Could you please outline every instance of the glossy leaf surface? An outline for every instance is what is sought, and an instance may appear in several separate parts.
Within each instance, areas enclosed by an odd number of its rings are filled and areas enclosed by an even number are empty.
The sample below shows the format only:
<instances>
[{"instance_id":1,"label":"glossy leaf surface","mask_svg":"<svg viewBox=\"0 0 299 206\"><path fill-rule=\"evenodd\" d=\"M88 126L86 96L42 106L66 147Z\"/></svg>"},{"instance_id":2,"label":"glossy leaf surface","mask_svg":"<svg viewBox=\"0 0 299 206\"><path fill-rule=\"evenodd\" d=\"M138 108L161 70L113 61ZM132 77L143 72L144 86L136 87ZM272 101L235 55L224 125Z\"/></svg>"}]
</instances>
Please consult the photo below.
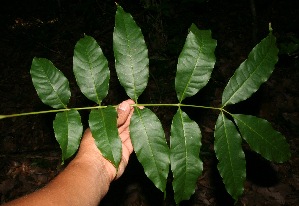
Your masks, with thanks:
<instances>
[{"instance_id":1,"label":"glossy leaf surface","mask_svg":"<svg viewBox=\"0 0 299 206\"><path fill-rule=\"evenodd\" d=\"M193 193L195 192L195 188L198 177L202 174L203 166L201 159L200 161L199 155L201 144L201 132L197 124L192 120L179 108L173 119L171 128L170 151L170 156L171 168L173 175L173 183L174 197L177 204L184 200L188 200Z\"/></svg>"},{"instance_id":2,"label":"glossy leaf surface","mask_svg":"<svg viewBox=\"0 0 299 206\"><path fill-rule=\"evenodd\" d=\"M233 122L227 119L223 113L221 112L217 120L215 130L215 142L214 147L216 154L217 158L219 162L217 166L226 188L229 194L236 200L243 192L244 183L246 174L246 167L245 156L241 146L242 141L240 135L237 130Z\"/></svg>"},{"instance_id":3,"label":"glossy leaf surface","mask_svg":"<svg viewBox=\"0 0 299 206\"><path fill-rule=\"evenodd\" d=\"M119 80L121 84L125 89L128 96L136 102L139 96L144 90L147 85L149 73L148 63L149 64L147 45L146 47L143 35L140 28L137 25L130 14L126 13L120 6L118 6L115 18L115 26L113 36L113 47L115 58L115 64L116 70Z\"/></svg>"},{"instance_id":4,"label":"glossy leaf surface","mask_svg":"<svg viewBox=\"0 0 299 206\"><path fill-rule=\"evenodd\" d=\"M110 160L113 165L114 165L117 169L121 159L122 144L118 134L117 123L117 113L114 107L108 106L107 108L91 110L89 118L89 125L96 144L98 148L106 159Z\"/></svg>"},{"instance_id":5,"label":"glossy leaf surface","mask_svg":"<svg viewBox=\"0 0 299 206\"><path fill-rule=\"evenodd\" d=\"M180 103L186 98L194 95L202 88L207 84L210 78L213 69L215 64L216 59L214 53L217 44L216 40L212 39L210 30L200 30L193 24L192 24L184 46L178 60L177 71L175 81L175 87L179 101Z\"/></svg>"},{"instance_id":6,"label":"glossy leaf surface","mask_svg":"<svg viewBox=\"0 0 299 206\"><path fill-rule=\"evenodd\" d=\"M83 130L83 127L81 122L81 118L79 112L75 110L68 110L70 111L60 112L62 113L57 113L54 121L53 122L53 126L56 139L58 142L62 151L62 160L63 162L74 154L77 150L79 146Z\"/></svg>"},{"instance_id":7,"label":"glossy leaf surface","mask_svg":"<svg viewBox=\"0 0 299 206\"><path fill-rule=\"evenodd\" d=\"M36 90L39 97L43 103L48 105L54 108L66 108L70 98L71 94L68 81L61 71L56 68L51 61L43 58L33 58L32 64L30 72L32 79L33 84Z\"/></svg>"},{"instance_id":8,"label":"glossy leaf surface","mask_svg":"<svg viewBox=\"0 0 299 206\"><path fill-rule=\"evenodd\" d=\"M271 161L280 163L286 161L290 158L290 151L289 146L282 134L272 128L271 124L265 120L254 116L239 114L234 114L233 116L236 123L240 131L242 136L248 143L252 149L260 154L265 158Z\"/></svg>"},{"instance_id":9,"label":"glossy leaf surface","mask_svg":"<svg viewBox=\"0 0 299 206\"><path fill-rule=\"evenodd\" d=\"M131 119L130 128L130 133L133 146L138 159L144 168L144 170L149 179L155 184L157 188L164 192L166 187L166 180L168 175L170 162L169 157L169 148L167 144L162 126L159 120L155 114L150 110L146 108L143 109L135 108L134 112Z\"/></svg>"},{"instance_id":10,"label":"glossy leaf surface","mask_svg":"<svg viewBox=\"0 0 299 206\"><path fill-rule=\"evenodd\" d=\"M96 40L89 36L85 36L84 38L80 39L77 43L75 47L73 61L73 68L77 83L80 89L85 96L89 99L99 104L106 96L108 92L109 87L109 83L110 73L108 66L108 62Z\"/></svg>"},{"instance_id":11,"label":"glossy leaf surface","mask_svg":"<svg viewBox=\"0 0 299 206\"><path fill-rule=\"evenodd\" d=\"M222 104L223 106L237 103L244 100L248 98L255 92L258 90L261 84L268 80L275 67L274 67L278 60L278 50L276 46L276 39L271 33L257 45L253 49L250 53L248 57L239 67L229 81L224 90L222 97Z\"/></svg>"}]
</instances>

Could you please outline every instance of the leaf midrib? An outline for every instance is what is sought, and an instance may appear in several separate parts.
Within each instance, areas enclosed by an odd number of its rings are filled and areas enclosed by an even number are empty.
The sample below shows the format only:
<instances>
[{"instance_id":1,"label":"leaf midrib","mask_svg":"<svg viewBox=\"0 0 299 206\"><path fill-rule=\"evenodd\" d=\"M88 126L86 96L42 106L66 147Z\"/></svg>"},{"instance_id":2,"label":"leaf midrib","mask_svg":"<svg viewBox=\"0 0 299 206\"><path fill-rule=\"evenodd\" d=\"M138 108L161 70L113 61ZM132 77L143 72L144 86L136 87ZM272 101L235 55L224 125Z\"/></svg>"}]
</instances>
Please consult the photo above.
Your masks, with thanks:
<instances>
[{"instance_id":1,"label":"leaf midrib","mask_svg":"<svg viewBox=\"0 0 299 206\"><path fill-rule=\"evenodd\" d=\"M146 138L147 136L146 140L148 145L149 146L152 157L154 157L154 152L153 152L151 144L148 137L149 137L146 127L143 120L142 115L139 110L138 108L137 112L138 110L138 116L139 114L142 124L142 125L146 134ZM158 165L156 159L157 158L153 158L154 160L156 171L157 173L160 174L158 169ZM161 179L160 179L160 182L162 182ZM161 178L160 175L159 175L159 179L160 177Z\"/></svg>"},{"instance_id":2,"label":"leaf midrib","mask_svg":"<svg viewBox=\"0 0 299 206\"><path fill-rule=\"evenodd\" d=\"M256 73L256 72L265 60L267 59L268 55L270 55L269 49L271 46L271 44L267 50L267 53L262 60L256 67L256 69L247 77L249 78L244 79L246 80L242 82L241 86L238 87L238 88L232 95L223 105L223 107L227 105L229 102L238 92L243 86L250 78L250 77ZM248 60L247 58L244 63L245 65ZM240 72L242 71L244 73L241 69Z\"/></svg>"},{"instance_id":3,"label":"leaf midrib","mask_svg":"<svg viewBox=\"0 0 299 206\"><path fill-rule=\"evenodd\" d=\"M100 106L101 102L101 101L98 95L96 87L96 83L95 76L93 72L93 69L91 59L89 54L90 54L92 49L96 49L94 48L93 48L90 50L89 51L86 47L84 48L87 56L87 62L89 66L89 69L91 76L93 84L92 84L95 96L96 96L97 102ZM90 48L91 48L91 46L87 47Z\"/></svg>"},{"instance_id":4,"label":"leaf midrib","mask_svg":"<svg viewBox=\"0 0 299 206\"><path fill-rule=\"evenodd\" d=\"M128 33L127 24L128 24L126 20L125 22L125 18L122 19L124 25L126 38L128 52L130 54L128 54L130 61L130 66L131 74L133 79L133 83L134 97L135 102L137 103L136 85L136 84L134 72L134 68L132 56L131 50L130 41Z\"/></svg>"},{"instance_id":5,"label":"leaf midrib","mask_svg":"<svg viewBox=\"0 0 299 206\"><path fill-rule=\"evenodd\" d=\"M110 135L108 133L106 128L107 128L105 119L105 115L103 115L103 111L102 110L104 109L99 109L101 112L102 117L104 126L107 139L109 143L110 154L111 153L113 157L113 164L116 165L116 163L115 159L116 159L115 155L113 151L112 145L113 145L111 141L111 138L109 138ZM103 108L106 109L108 108Z\"/></svg>"},{"instance_id":6,"label":"leaf midrib","mask_svg":"<svg viewBox=\"0 0 299 206\"><path fill-rule=\"evenodd\" d=\"M203 39L202 38L199 40L196 35L192 32L193 36L194 34L195 40L195 41L199 41L198 42L202 44L198 46L200 47L198 48L200 49L196 50L198 55L197 55L198 57L196 59L196 63L195 63L191 74L185 87L181 97L179 101L181 103L185 97L185 94L189 84L190 84L191 80L196 69L196 66L201 58L200 59L200 55L202 52L202 47L204 47L203 43Z\"/></svg>"},{"instance_id":7,"label":"leaf midrib","mask_svg":"<svg viewBox=\"0 0 299 206\"><path fill-rule=\"evenodd\" d=\"M225 135L226 139L225 137L228 147L229 157L231 170L233 174L232 177L233 177L234 185L234 189L235 189L237 184L236 183L235 177L236 177L233 167L232 160L231 155L232 157L230 150L231 152L230 147L230 145L228 141L228 137L227 139L228 136L226 124L225 117L222 111L221 116L222 114L222 119L225 132Z\"/></svg>"},{"instance_id":8,"label":"leaf midrib","mask_svg":"<svg viewBox=\"0 0 299 206\"><path fill-rule=\"evenodd\" d=\"M52 88L53 92L54 90L55 95L60 102L64 107L65 108L67 108L67 105L63 103L59 95L58 94L58 90L55 89L54 84L53 85L49 76L46 71L47 69L42 66L41 66L44 71L46 78L46 79ZM59 70L56 71L59 73ZM51 65L49 66L53 66L55 65ZM53 73L52 70L51 73Z\"/></svg>"},{"instance_id":9,"label":"leaf midrib","mask_svg":"<svg viewBox=\"0 0 299 206\"><path fill-rule=\"evenodd\" d=\"M266 142L268 143L266 144L273 146L271 147L275 148L276 151L279 152L279 150L276 146L275 144L271 144L270 140L269 142L267 138L263 138L265 137L255 131L254 129L240 119L238 117L237 119L235 115L232 117L236 119L245 125L247 128L258 136L261 137L262 140Z\"/></svg>"}]
</instances>

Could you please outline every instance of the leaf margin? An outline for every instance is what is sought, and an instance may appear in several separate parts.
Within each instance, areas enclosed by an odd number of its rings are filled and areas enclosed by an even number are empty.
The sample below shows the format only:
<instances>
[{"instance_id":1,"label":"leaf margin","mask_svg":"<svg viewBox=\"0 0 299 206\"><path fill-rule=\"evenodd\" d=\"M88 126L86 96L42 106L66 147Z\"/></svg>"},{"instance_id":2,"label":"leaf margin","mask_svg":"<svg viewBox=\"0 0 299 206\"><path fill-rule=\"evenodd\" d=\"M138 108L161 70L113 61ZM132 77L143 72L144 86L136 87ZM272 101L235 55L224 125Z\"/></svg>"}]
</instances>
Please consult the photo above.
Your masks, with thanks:
<instances>
[{"instance_id":1,"label":"leaf margin","mask_svg":"<svg viewBox=\"0 0 299 206\"><path fill-rule=\"evenodd\" d=\"M32 61L30 72L33 84L37 93L39 97L43 103L57 109L63 108L67 108L67 105L69 101L71 94L69 83L68 79L64 75L51 61L45 58L40 58L34 57ZM54 100L48 98L54 95L55 96ZM51 90L46 93L46 90ZM44 77L40 77L41 74ZM41 84L41 78L43 81ZM48 88L45 88L45 84L46 86Z\"/></svg>"},{"instance_id":2,"label":"leaf margin","mask_svg":"<svg viewBox=\"0 0 299 206\"><path fill-rule=\"evenodd\" d=\"M233 123L233 122L226 118L224 112L223 114L222 110L218 117L216 122L214 134L215 138L214 148L216 156L219 161L217 165L218 170L223 180L223 182L228 193L236 200L241 196L244 190L244 186L246 175L246 166L245 155L242 148L241 141L241 137L237 129ZM229 157L229 159L235 158L239 155L238 163L235 162L235 166L236 165L241 167L240 172L241 173L236 176L232 175L233 180L235 185L230 185L229 178L226 173L221 167L225 167L227 165L227 161L225 161L225 157L226 158L228 154L220 154L219 149L217 144L219 140L220 139L219 134L224 134L230 139L230 135L226 135L228 132L232 132L235 137L234 137L236 142L237 139L239 141L235 146L239 146L239 150L236 156L229 155ZM225 127L225 132L221 131L220 132L220 128L225 126L225 122L230 128L228 131ZM234 150L229 150L229 154L231 151L236 152L236 150L232 149ZM225 146L225 144L220 144L220 146ZM230 161L231 168L232 166L232 161ZM235 169L236 172L240 169ZM232 141L230 142L235 143L237 143L233 141ZM240 180L237 179L240 178Z\"/></svg>"},{"instance_id":3,"label":"leaf margin","mask_svg":"<svg viewBox=\"0 0 299 206\"><path fill-rule=\"evenodd\" d=\"M131 118L130 127L130 133L132 144L138 160L142 165L147 176L155 185L159 189L163 192L167 191L166 190L167 177L169 172L170 161L169 156L169 148L166 142L165 135L160 121L156 115L152 111L147 108L140 109L135 106L133 114ZM150 158L147 157L149 156L144 154L149 147L151 151ZM151 135L151 131L158 132L157 136ZM148 146L152 143L158 143L154 146ZM141 131L145 132L145 134L141 134ZM144 128L140 131L139 127ZM145 141L144 141L140 138L145 138ZM147 160L156 162L148 162ZM137 122L138 123L142 126L138 126ZM161 152L161 147L164 151ZM158 145L160 150L157 149ZM151 166L156 165L156 167ZM154 141L152 140L154 137ZM161 166L157 166L158 164Z\"/></svg>"},{"instance_id":4,"label":"leaf margin","mask_svg":"<svg viewBox=\"0 0 299 206\"><path fill-rule=\"evenodd\" d=\"M75 76L76 81L82 93L89 99L100 105L103 99L107 96L109 87L110 71L108 66L108 62L101 48L95 39L90 36L86 35L76 43L74 50L73 61L73 72Z\"/></svg>"},{"instance_id":5,"label":"leaf margin","mask_svg":"<svg viewBox=\"0 0 299 206\"><path fill-rule=\"evenodd\" d=\"M270 123L267 120L250 115L238 114L233 114L232 116L238 127L243 139L249 144L250 148L261 155L266 159L277 163L281 163L287 161L291 156L290 148L285 138L281 133L276 130L274 130ZM270 144L264 145L262 141L258 141L257 144L253 143L254 139L258 136ZM276 151L269 151L270 145L273 145L274 148L277 148ZM279 143L272 143L274 136ZM251 120L248 119L252 119L256 124L255 126L251 124ZM281 148L285 151L281 153ZM265 132L268 134L263 135ZM272 154L267 153L271 152ZM249 131L251 131L250 133L249 135ZM247 129L244 128L247 127Z\"/></svg>"},{"instance_id":6,"label":"leaf margin","mask_svg":"<svg viewBox=\"0 0 299 206\"><path fill-rule=\"evenodd\" d=\"M64 164L64 161L74 155L77 150L78 150L83 131L83 126L81 121L81 117L78 111L73 109L70 110L56 113L56 117L53 121L53 126L55 137L57 141L58 142L62 152L62 164ZM71 149L69 145L71 143L72 148ZM72 131L69 130L74 130L75 128L76 132ZM61 125L62 123L66 123L62 126Z\"/></svg>"},{"instance_id":7,"label":"leaf margin","mask_svg":"<svg viewBox=\"0 0 299 206\"><path fill-rule=\"evenodd\" d=\"M203 168L203 164L200 158L201 138L202 137L200 129L195 121L191 120L186 113L179 108L173 118L171 126L170 151L170 163L173 176L173 180L172 183L174 192L174 196L176 204L179 204L182 200L186 200L190 199L190 196L195 193L195 188L198 177L202 174ZM178 157L174 157L178 155L178 150L174 148L182 147L182 145L184 146L187 156L184 162L187 168L182 169L182 164L179 164ZM177 135L175 130L180 130L180 129L184 131L183 138L182 138L181 134ZM182 185L182 179L185 174L184 182L187 186L186 187ZM183 127L174 126L177 122ZM176 145L174 139L175 138L177 139ZM191 138L189 135L192 133ZM183 172L178 170L184 170ZM191 177L190 173L193 173ZM189 152L190 156L187 154ZM195 135L198 134L198 136Z\"/></svg>"},{"instance_id":8,"label":"leaf margin","mask_svg":"<svg viewBox=\"0 0 299 206\"><path fill-rule=\"evenodd\" d=\"M114 166L117 169L121 161L122 155L122 143L118 133L117 124L117 112L113 106L108 106L105 108L94 109L90 111L88 123L97 148L99 149L104 158L110 161Z\"/></svg>"},{"instance_id":9,"label":"leaf margin","mask_svg":"<svg viewBox=\"0 0 299 206\"><path fill-rule=\"evenodd\" d=\"M261 85L268 80L275 68L275 64L277 63L278 59L278 49L276 45L276 39L274 35L270 32L268 36L263 39L253 48L249 54L247 59L243 62L241 64L237 69L232 76L224 89L222 96L222 107L224 107L231 104L235 104L239 102L243 101L247 99L260 88ZM250 75L251 78L247 78L246 81L242 81L244 86L244 82L251 80L253 82L254 80L257 81L257 85L252 86L252 82L250 86L241 87L237 88L234 92L234 86L230 86L233 84L239 84L237 79L241 77L239 76L244 76L244 70L249 70L250 68L246 65L256 63L255 61L256 57L259 53L259 51L264 49L264 44L269 48L264 57L262 61L266 60L268 55L272 55L271 62L267 61L268 71L263 71L269 73L264 73L264 77L258 79L252 77L253 73L260 71L256 68ZM238 100L231 100L235 96L238 91L240 93ZM244 95L244 88L248 91L248 95ZM232 90L234 94L226 94L231 92ZM272 52L274 54L268 54ZM271 64L271 66L268 65Z\"/></svg>"}]
</instances>

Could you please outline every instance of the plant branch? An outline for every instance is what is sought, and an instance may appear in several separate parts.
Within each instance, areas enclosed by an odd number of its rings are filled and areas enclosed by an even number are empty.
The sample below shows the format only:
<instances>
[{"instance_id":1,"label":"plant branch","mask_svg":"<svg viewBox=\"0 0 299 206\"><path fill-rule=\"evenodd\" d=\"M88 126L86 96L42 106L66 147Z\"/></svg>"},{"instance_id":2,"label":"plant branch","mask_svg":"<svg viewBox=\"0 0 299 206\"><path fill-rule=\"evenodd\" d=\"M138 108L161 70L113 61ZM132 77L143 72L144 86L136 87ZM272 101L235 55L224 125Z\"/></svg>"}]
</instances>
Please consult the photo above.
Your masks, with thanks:
<instances>
[{"instance_id":1,"label":"plant branch","mask_svg":"<svg viewBox=\"0 0 299 206\"><path fill-rule=\"evenodd\" d=\"M0 115L0 119L16 117L20 116L24 116L42 114L58 112L61 112L73 110L89 110L94 109L105 108L108 106L101 106L97 105L97 106L86 107L76 108L69 108L50 110L43 111L31 112L20 113L5 115ZM137 107L141 106L154 107L172 106L173 107L187 107L200 108L207 109L220 110L228 113L227 111L222 108L211 107L207 106L195 105L190 105L178 103L179 104L132 104L131 106ZM117 105L113 105L113 107L117 107Z\"/></svg>"},{"instance_id":2,"label":"plant branch","mask_svg":"<svg viewBox=\"0 0 299 206\"><path fill-rule=\"evenodd\" d=\"M48 110L44 111L30 112L20 113L5 115L0 115L0 119L16 117L21 116L35 115L40 114L52 113L57 112L61 112L73 110L85 110L101 108L105 108L108 106L93 106L91 107L74 108L66 108L62 109Z\"/></svg>"}]
</instances>

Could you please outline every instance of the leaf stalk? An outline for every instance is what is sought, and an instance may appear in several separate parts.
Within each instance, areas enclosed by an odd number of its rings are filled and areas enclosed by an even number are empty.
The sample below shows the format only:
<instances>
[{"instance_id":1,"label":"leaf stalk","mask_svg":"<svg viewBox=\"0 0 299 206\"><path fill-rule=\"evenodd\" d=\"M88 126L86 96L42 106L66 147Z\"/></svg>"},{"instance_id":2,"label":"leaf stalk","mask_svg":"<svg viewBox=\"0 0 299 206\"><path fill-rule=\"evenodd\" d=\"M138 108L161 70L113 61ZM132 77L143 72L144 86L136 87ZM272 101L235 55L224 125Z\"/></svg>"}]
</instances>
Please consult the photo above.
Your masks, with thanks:
<instances>
[{"instance_id":1,"label":"leaf stalk","mask_svg":"<svg viewBox=\"0 0 299 206\"><path fill-rule=\"evenodd\" d=\"M78 110L76 111L83 110L90 110L95 109L106 108L107 106L98 105L96 106L87 107L73 108L67 108L51 110L40 111L32 112L19 113L4 115L0 115L0 119L17 117L22 116L34 115L41 114L52 113L68 111L73 110ZM141 104L137 103L139 104L132 104L129 106L138 107L140 106L151 107L189 107L206 109L210 109L223 111L231 115L231 114L222 108L212 107L208 106L196 105L191 105L178 103L176 104ZM111 107L116 107L119 105L114 105Z\"/></svg>"}]
</instances>

